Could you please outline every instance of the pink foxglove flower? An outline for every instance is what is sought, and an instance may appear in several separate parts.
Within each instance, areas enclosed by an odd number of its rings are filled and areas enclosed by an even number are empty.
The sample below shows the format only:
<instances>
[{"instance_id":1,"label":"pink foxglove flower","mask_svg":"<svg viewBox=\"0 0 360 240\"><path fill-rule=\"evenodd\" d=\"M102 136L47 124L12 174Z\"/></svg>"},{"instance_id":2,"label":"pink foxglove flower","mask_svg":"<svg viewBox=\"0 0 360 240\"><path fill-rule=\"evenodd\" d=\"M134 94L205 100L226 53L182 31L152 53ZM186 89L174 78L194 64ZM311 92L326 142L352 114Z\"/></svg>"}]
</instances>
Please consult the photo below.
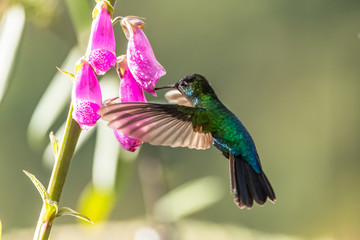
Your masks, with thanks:
<instances>
[{"instance_id":1,"label":"pink foxglove flower","mask_svg":"<svg viewBox=\"0 0 360 240\"><path fill-rule=\"evenodd\" d=\"M156 95L154 89L155 86L160 77L166 74L165 70L162 66L156 59L150 44L146 36L141 29L144 28L144 23L139 19L132 17L126 17L122 19L121 23L125 33L128 39L127 58L128 65L131 72L133 76L136 80L139 85L146 91Z\"/></svg>"},{"instance_id":2,"label":"pink foxglove flower","mask_svg":"<svg viewBox=\"0 0 360 240\"><path fill-rule=\"evenodd\" d=\"M119 94L121 102L146 102L146 98L142 89L137 83L130 70L125 60L127 59L121 58L117 64L117 70L121 79ZM126 150L133 152L143 143L138 139L132 138L118 130L114 130L115 136L122 147Z\"/></svg>"},{"instance_id":3,"label":"pink foxglove flower","mask_svg":"<svg viewBox=\"0 0 360 240\"><path fill-rule=\"evenodd\" d=\"M102 103L102 98L100 86L95 73L90 65L83 57L75 68L79 70L76 73L73 85L72 93L73 115L72 113L73 119L77 121L82 129L85 130L90 129L94 125L95 125L100 116L97 112L100 108Z\"/></svg>"},{"instance_id":4,"label":"pink foxglove flower","mask_svg":"<svg viewBox=\"0 0 360 240\"><path fill-rule=\"evenodd\" d=\"M99 1L93 11L93 20L92 24L90 37L86 54L88 61L94 69L97 75L102 75L106 73L111 67L115 65L116 60L115 51L115 40L111 17L108 9L112 7L103 1ZM112 11L112 9L109 10Z\"/></svg>"}]
</instances>

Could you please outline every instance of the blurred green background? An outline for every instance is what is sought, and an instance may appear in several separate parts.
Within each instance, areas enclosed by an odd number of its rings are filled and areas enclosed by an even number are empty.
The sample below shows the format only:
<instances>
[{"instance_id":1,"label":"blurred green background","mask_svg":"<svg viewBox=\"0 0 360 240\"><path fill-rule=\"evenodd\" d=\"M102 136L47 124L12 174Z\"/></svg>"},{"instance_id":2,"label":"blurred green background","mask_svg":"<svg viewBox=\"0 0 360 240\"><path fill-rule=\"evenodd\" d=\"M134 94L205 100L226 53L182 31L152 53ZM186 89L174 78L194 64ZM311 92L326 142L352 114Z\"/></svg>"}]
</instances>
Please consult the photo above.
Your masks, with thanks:
<instances>
[{"instance_id":1,"label":"blurred green background","mask_svg":"<svg viewBox=\"0 0 360 240\"><path fill-rule=\"evenodd\" d=\"M277 194L277 204L266 203L263 207L256 206L250 210L237 208L229 191L228 161L214 148L204 151L153 146L144 144L137 160L129 170L130 174L122 193L116 199L109 221L124 221L143 218L148 215L144 201L145 190L137 167L150 159L158 158L164 173L167 192L193 179L209 176L219 177L226 194L219 201L204 209L188 216L188 218L219 224L231 224L270 234L286 234L301 238L346 239L360 239L360 205L356 202L360 197L359 183L360 121L359 95L360 59L360 1L329 1L257 0L191 1L141 0L123 1L117 0L114 16L136 15L146 18L146 32L158 60L165 68L168 73L159 81L159 85L172 84L184 75L195 72L203 74L211 83L222 102L239 117L254 138L263 166ZM30 120L39 100L57 71L55 66L61 66L71 49L77 42L77 34L66 1L38 1L1 1L0 12L2 17L13 3L19 2L25 6L26 19L21 38L0 106L0 217L5 233L22 228L34 228L41 208L41 198L21 170L26 169L37 176L46 185L52 170L41 161L47 141L29 145L27 133ZM95 141L93 136L77 152L72 163L60 203L75 208L81 193L91 180L93 152ZM126 41L118 23L115 30L117 41L117 54L124 54L126 50ZM51 129L56 130L66 118L67 111L65 108ZM90 22L91 10L96 2L88 0L88 7L84 11ZM56 219L55 228L64 223L74 223L72 218ZM150 101L163 101L163 96L160 92L158 100L148 95ZM86 49L86 33L85 42L80 42L80 48ZM189 195L187 201L198 196ZM64 81L71 82L64 75Z\"/></svg>"}]
</instances>

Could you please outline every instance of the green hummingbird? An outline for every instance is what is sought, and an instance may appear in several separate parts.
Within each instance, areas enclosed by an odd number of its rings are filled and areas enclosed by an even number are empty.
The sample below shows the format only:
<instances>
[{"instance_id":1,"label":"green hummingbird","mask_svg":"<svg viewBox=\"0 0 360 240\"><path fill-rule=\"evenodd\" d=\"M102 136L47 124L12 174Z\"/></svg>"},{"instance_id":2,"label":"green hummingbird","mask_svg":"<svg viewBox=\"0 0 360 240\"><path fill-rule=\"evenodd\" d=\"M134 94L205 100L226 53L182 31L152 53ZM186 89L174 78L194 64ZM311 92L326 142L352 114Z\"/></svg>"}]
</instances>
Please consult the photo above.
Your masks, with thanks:
<instances>
[{"instance_id":1,"label":"green hummingbird","mask_svg":"<svg viewBox=\"0 0 360 240\"><path fill-rule=\"evenodd\" d=\"M262 168L260 161L253 139L238 118L221 103L208 81L201 74L190 74L179 80L177 84L155 88L155 90L170 88L176 89L189 101L189 106L174 104L165 104L134 102L103 104L99 112L103 120L110 122L108 127L122 131L129 136L154 145L162 145L176 147L186 147L198 149L208 149L212 144L221 151L224 156L229 159L230 167L230 173L231 189L234 194L234 202L241 208L252 208L254 199L258 204L263 205L268 199L273 202L276 200L275 193Z\"/></svg>"}]
</instances>

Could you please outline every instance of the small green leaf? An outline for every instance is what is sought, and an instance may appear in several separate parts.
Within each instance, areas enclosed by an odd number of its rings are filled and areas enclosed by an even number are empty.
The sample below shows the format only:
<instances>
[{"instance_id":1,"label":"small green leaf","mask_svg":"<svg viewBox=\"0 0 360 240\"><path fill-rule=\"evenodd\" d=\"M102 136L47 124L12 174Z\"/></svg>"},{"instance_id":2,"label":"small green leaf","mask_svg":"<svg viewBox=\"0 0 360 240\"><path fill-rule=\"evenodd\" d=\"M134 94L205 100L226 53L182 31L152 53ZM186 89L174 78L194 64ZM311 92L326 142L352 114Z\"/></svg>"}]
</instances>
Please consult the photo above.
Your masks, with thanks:
<instances>
[{"instance_id":1,"label":"small green leaf","mask_svg":"<svg viewBox=\"0 0 360 240\"><path fill-rule=\"evenodd\" d=\"M107 6L108 11L111 15L112 17L112 13L114 12L114 9L110 2L107 0L103 0L103 1Z\"/></svg>"},{"instance_id":2,"label":"small green leaf","mask_svg":"<svg viewBox=\"0 0 360 240\"><path fill-rule=\"evenodd\" d=\"M35 186L39 192L45 204L48 200L52 201L51 200L50 196L46 189L36 177L32 174L24 170L22 171L28 176Z\"/></svg>"},{"instance_id":3,"label":"small green leaf","mask_svg":"<svg viewBox=\"0 0 360 240\"><path fill-rule=\"evenodd\" d=\"M74 81L75 77L74 78L74 74L72 74L58 67L56 67L59 71L67 75L71 78L72 81Z\"/></svg>"},{"instance_id":4,"label":"small green leaf","mask_svg":"<svg viewBox=\"0 0 360 240\"><path fill-rule=\"evenodd\" d=\"M24 170L23 171L31 180L37 189L40 194L46 209L46 213L44 216L44 217L43 221L47 221L52 215L57 214L58 210L58 206L57 202L52 200L49 193L48 193L46 189L38 179L32 174Z\"/></svg>"},{"instance_id":5,"label":"small green leaf","mask_svg":"<svg viewBox=\"0 0 360 240\"><path fill-rule=\"evenodd\" d=\"M50 140L53 148L53 150L55 157L57 157L59 150L59 142L56 138L53 132L51 131L49 135Z\"/></svg>"},{"instance_id":6,"label":"small green leaf","mask_svg":"<svg viewBox=\"0 0 360 240\"><path fill-rule=\"evenodd\" d=\"M92 220L86 216L79 213L70 208L66 207L62 207L58 212L56 216L57 217L67 215L73 216L88 222L93 224Z\"/></svg>"}]
</instances>

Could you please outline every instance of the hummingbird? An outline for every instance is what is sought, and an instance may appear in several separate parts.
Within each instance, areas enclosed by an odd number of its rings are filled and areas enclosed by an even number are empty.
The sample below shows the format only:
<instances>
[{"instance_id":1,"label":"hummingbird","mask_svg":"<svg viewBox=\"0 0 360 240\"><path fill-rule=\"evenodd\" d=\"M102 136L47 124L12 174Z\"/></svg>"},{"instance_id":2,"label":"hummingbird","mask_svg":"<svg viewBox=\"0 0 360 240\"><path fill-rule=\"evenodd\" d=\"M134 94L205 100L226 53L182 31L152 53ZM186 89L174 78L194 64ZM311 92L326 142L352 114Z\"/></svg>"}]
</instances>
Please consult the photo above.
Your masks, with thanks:
<instances>
[{"instance_id":1,"label":"hummingbird","mask_svg":"<svg viewBox=\"0 0 360 240\"><path fill-rule=\"evenodd\" d=\"M155 90L166 89L177 89L187 101L188 105L134 102L118 103L105 103L98 112L104 120L109 122L108 127L121 131L129 136L154 145L160 145L176 147L186 147L194 149L207 149L213 144L229 161L231 190L234 195L234 202L241 208L251 208L254 201L262 206L268 200L275 203L276 198L272 187L262 168L254 142L248 131L240 121L218 98L210 84L204 76L194 73L181 78L176 84L155 88Z\"/></svg>"}]
</instances>

